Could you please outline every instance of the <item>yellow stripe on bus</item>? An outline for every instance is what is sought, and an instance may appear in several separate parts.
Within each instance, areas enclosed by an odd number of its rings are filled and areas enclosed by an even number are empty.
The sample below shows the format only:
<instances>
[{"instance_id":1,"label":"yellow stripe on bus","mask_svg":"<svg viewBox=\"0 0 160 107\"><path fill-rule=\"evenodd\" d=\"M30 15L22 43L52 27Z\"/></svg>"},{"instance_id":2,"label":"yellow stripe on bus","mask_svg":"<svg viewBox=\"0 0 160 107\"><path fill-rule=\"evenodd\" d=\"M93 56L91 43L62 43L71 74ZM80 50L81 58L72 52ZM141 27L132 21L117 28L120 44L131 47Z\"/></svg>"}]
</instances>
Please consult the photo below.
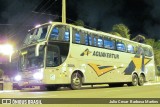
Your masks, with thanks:
<instances>
[{"instance_id":1,"label":"yellow stripe on bus","mask_svg":"<svg viewBox=\"0 0 160 107\"><path fill-rule=\"evenodd\" d=\"M142 67L142 58L138 58L134 57L135 58L132 58L134 64L136 68L137 69L141 69ZM144 65L145 65L150 61L152 60L148 58L145 58L144 61Z\"/></svg>"},{"instance_id":2,"label":"yellow stripe on bus","mask_svg":"<svg viewBox=\"0 0 160 107\"><path fill-rule=\"evenodd\" d=\"M103 69L99 69L99 65L93 64L89 64L89 66L91 66L97 74L98 76L102 76L101 75L110 71L114 69L114 67L113 66L104 68Z\"/></svg>"}]
</instances>

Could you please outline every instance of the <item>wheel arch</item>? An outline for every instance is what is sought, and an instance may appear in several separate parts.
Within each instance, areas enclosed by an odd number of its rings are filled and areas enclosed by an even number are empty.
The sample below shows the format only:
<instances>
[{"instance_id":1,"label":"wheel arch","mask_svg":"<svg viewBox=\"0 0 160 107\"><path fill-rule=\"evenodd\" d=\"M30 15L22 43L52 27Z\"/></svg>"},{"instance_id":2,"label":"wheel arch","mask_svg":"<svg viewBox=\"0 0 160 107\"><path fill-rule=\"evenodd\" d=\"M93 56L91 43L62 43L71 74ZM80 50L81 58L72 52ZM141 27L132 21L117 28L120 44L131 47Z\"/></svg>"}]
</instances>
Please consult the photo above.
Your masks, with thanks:
<instances>
[{"instance_id":1,"label":"wheel arch","mask_svg":"<svg viewBox=\"0 0 160 107\"><path fill-rule=\"evenodd\" d=\"M139 77L138 73L134 71L132 74L132 77L135 73L137 76L138 77Z\"/></svg>"},{"instance_id":2,"label":"wheel arch","mask_svg":"<svg viewBox=\"0 0 160 107\"><path fill-rule=\"evenodd\" d=\"M145 83L146 81L146 76L144 72L141 72L138 77L139 79L140 75L143 75L144 77Z\"/></svg>"},{"instance_id":3,"label":"wheel arch","mask_svg":"<svg viewBox=\"0 0 160 107\"><path fill-rule=\"evenodd\" d=\"M72 72L71 76L75 73L79 73L81 75L82 79L82 83L86 82L85 81L85 77L82 71L80 70L74 70L76 71Z\"/></svg>"}]
</instances>

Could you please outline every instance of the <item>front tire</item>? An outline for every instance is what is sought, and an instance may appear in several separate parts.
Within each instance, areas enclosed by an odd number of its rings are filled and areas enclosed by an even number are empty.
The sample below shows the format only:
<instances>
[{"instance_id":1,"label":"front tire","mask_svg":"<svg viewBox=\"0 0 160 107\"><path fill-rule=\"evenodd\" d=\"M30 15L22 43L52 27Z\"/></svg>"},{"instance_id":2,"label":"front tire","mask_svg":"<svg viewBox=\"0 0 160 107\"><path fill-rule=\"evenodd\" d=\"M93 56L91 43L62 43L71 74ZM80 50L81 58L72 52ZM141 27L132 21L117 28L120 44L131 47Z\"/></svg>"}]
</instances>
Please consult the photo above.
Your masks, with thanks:
<instances>
[{"instance_id":1,"label":"front tire","mask_svg":"<svg viewBox=\"0 0 160 107\"><path fill-rule=\"evenodd\" d=\"M145 81L145 79L144 75L140 74L142 75L139 76L138 83L139 86L143 86Z\"/></svg>"},{"instance_id":2,"label":"front tire","mask_svg":"<svg viewBox=\"0 0 160 107\"><path fill-rule=\"evenodd\" d=\"M138 84L138 76L135 74L133 74L132 77L132 82L127 84L129 86L137 86Z\"/></svg>"},{"instance_id":3,"label":"front tire","mask_svg":"<svg viewBox=\"0 0 160 107\"><path fill-rule=\"evenodd\" d=\"M82 76L77 72L75 73L73 73L71 77L71 83L70 88L73 90L77 90L81 88L82 84Z\"/></svg>"}]
</instances>

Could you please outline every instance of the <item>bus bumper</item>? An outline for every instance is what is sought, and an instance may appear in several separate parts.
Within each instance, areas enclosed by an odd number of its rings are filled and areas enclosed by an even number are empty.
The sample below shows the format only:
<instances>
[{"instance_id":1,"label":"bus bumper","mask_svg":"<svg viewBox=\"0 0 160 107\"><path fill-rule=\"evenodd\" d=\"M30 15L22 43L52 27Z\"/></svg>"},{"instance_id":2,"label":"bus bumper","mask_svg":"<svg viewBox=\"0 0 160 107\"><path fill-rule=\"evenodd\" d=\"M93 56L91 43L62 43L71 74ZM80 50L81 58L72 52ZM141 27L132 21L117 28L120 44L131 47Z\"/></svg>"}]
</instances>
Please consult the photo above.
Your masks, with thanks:
<instances>
[{"instance_id":1,"label":"bus bumper","mask_svg":"<svg viewBox=\"0 0 160 107\"><path fill-rule=\"evenodd\" d=\"M34 86L39 86L44 85L41 80L22 80L16 84L21 87Z\"/></svg>"}]
</instances>

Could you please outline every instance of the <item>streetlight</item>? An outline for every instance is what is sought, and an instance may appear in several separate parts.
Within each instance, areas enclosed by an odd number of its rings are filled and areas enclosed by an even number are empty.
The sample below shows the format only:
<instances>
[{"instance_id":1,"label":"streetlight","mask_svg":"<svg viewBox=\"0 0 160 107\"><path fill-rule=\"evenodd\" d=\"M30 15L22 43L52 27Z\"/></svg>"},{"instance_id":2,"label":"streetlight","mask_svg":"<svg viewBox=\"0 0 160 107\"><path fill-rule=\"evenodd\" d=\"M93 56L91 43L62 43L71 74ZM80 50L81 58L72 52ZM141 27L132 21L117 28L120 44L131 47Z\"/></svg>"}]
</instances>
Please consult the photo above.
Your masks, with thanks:
<instances>
[{"instance_id":1,"label":"streetlight","mask_svg":"<svg viewBox=\"0 0 160 107\"><path fill-rule=\"evenodd\" d=\"M11 57L13 53L13 46L9 44L2 44L4 45L0 45L0 52L1 54L9 56L9 62L11 62Z\"/></svg>"}]
</instances>

